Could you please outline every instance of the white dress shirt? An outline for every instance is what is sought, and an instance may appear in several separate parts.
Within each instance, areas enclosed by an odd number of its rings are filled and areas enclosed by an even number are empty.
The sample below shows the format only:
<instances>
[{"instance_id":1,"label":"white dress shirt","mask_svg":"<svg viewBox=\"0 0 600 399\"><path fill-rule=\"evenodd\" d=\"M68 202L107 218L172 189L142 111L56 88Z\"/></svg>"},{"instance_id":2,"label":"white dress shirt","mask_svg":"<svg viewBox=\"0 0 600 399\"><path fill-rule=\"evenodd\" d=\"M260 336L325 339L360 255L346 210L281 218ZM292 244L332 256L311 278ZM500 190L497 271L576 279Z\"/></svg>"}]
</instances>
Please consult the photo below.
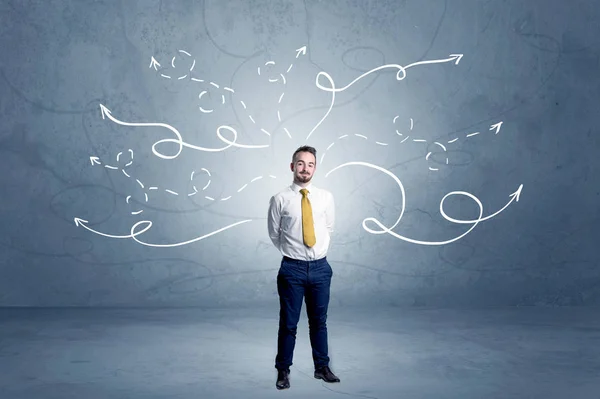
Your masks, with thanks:
<instances>
[{"instance_id":1,"label":"white dress shirt","mask_svg":"<svg viewBox=\"0 0 600 399\"><path fill-rule=\"evenodd\" d=\"M303 242L301 199L302 201L301 187L293 183L288 187L270 198L267 222L269 237L275 246L283 256L298 260L316 260L326 257L330 242L330 235L333 231L335 216L334 201L333 196L329 191L315 187L311 182L306 188L312 208L316 242L312 248L308 248Z\"/></svg>"}]
</instances>

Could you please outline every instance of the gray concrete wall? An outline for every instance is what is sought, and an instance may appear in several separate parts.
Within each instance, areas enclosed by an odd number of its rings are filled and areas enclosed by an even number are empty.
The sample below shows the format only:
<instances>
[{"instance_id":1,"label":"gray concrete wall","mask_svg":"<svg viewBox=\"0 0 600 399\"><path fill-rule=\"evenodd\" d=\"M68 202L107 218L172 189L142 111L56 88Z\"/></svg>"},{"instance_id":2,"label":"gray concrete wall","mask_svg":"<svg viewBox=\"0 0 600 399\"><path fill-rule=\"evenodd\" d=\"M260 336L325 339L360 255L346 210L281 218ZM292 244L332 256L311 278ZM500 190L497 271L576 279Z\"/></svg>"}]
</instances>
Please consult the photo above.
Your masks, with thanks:
<instances>
[{"instance_id":1,"label":"gray concrete wall","mask_svg":"<svg viewBox=\"0 0 600 399\"><path fill-rule=\"evenodd\" d=\"M292 182L288 166L293 149L306 143L317 146L319 163L315 183L334 192L338 219L329 258L334 270L331 305L388 304L397 306L600 305L598 231L600 188L598 150L600 4L593 1L421 1L127 1L5 1L1 3L0 64L0 306L222 306L277 302L275 279L280 257L266 235L266 213L269 197ZM374 217L389 228L403 215L391 233L375 234L363 229L363 220ZM375 223L366 221L367 229L381 230ZM206 234L240 223L203 239ZM332 99L331 81L338 90Z\"/></svg>"}]
</instances>

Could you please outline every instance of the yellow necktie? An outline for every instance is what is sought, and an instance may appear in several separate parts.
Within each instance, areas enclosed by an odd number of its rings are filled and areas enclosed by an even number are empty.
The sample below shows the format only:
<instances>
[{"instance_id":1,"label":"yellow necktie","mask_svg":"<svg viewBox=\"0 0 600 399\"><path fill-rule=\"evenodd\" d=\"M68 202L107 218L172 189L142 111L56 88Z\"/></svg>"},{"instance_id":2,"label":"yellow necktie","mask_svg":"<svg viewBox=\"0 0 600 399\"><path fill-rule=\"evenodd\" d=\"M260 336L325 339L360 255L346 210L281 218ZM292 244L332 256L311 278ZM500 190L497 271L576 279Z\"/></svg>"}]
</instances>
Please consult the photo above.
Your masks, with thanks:
<instances>
[{"instance_id":1,"label":"yellow necktie","mask_svg":"<svg viewBox=\"0 0 600 399\"><path fill-rule=\"evenodd\" d=\"M300 191L302 194L301 206L302 210L302 223L303 237L305 245L309 247L309 248L315 245L316 241L314 230L312 209L311 204L307 196L309 190L305 189L301 189Z\"/></svg>"}]
</instances>

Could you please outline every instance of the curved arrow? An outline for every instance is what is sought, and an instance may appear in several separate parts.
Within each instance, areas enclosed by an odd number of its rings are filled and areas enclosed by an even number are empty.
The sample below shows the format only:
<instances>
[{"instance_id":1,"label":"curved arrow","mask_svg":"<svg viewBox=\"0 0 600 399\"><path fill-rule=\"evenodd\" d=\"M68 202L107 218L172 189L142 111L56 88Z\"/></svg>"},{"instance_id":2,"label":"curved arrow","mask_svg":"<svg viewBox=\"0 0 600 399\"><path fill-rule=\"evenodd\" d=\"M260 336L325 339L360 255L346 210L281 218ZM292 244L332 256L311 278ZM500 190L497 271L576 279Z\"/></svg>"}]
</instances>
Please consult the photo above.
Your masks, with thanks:
<instances>
[{"instance_id":1,"label":"curved arrow","mask_svg":"<svg viewBox=\"0 0 600 399\"><path fill-rule=\"evenodd\" d=\"M502 212L510 206L513 201L518 202L520 197L521 191L522 193L523 184L520 184L519 188L514 192L509 195L511 198L507 204L499 210L492 214L482 218L470 220L465 220L455 219L448 216L443 210L443 203L445 196L440 204L440 211L445 219L458 224L467 224L476 223L479 221L483 221L488 220L496 216Z\"/></svg>"},{"instance_id":2,"label":"curved arrow","mask_svg":"<svg viewBox=\"0 0 600 399\"><path fill-rule=\"evenodd\" d=\"M174 133L177 139L163 139L158 141L153 144L152 149L153 153L157 156L164 159L173 159L178 157L184 147L190 148L196 150L210 152L218 152L223 151L232 146L242 148L265 148L270 145L244 145L236 143L237 137L237 131L232 127L225 125L219 126L217 129L217 137L229 145L221 148L208 148L192 145L183 141L182 136L178 130L169 124L161 123L136 123L122 121L114 117L109 109L101 103L100 105L101 113L103 119L107 118L113 122L123 126L140 127L162 127L167 129ZM176 154L171 156L164 155L157 151L156 146L168 142L174 143L180 146ZM232 141L226 139L222 136L221 131L223 129L228 130L233 133L234 137Z\"/></svg>"},{"instance_id":3,"label":"curved arrow","mask_svg":"<svg viewBox=\"0 0 600 399\"><path fill-rule=\"evenodd\" d=\"M363 78L379 70L391 68L398 69L396 76L396 80L400 81L406 78L406 71L407 69L418 65L453 62L458 65L464 54L451 54L449 58L443 59L423 61L415 62L406 66L402 66L398 64L389 64L378 67L364 73L345 86L340 88L336 88L333 79L327 72L323 71L319 72L316 77L315 83L318 88L324 91L333 93L330 105L326 113L323 117L313 128L309 133L306 139L308 140L314 132L330 114L335 102L335 93L344 91ZM330 87L323 86L319 81L323 75L330 83Z\"/></svg>"},{"instance_id":4,"label":"curved arrow","mask_svg":"<svg viewBox=\"0 0 600 399\"><path fill-rule=\"evenodd\" d=\"M375 218L370 217L363 220L362 227L368 232L372 234L380 234L387 233L397 238L411 243L423 245L443 245L451 243L460 239L468 234L482 221L487 220L499 214L505 209L514 201L518 201L523 185L521 184L518 190L510 195L512 198L503 208L491 215L483 217L483 205L479 199L470 193L462 191L457 191L451 192L445 195L440 202L440 212L445 219L453 223L464 224L473 224L468 230L459 236L445 241L429 241L417 240L403 236L392 231L399 223L404 214L405 206L405 193L404 188L399 178L391 172L381 167L365 162L349 162L340 165L327 172L326 177L333 172L344 167L352 165L366 166L380 171L393 178L400 188L402 195L402 208L399 216L395 223L388 228ZM462 220L449 217L443 209L444 202L448 197L454 195L461 195L466 196L474 200L479 207L479 218L471 220ZM373 230L367 226L367 222L373 222L382 230Z\"/></svg>"},{"instance_id":5,"label":"curved arrow","mask_svg":"<svg viewBox=\"0 0 600 399\"><path fill-rule=\"evenodd\" d=\"M448 58L444 59L421 61L404 66L397 64L389 64L377 67L364 73L345 86L337 89L333 87L329 88L320 85L319 80L319 76L324 72L317 73L316 84L319 89L329 92L340 92L345 90L363 78L371 74L380 70L389 68L398 69L396 76L397 81L403 80L406 76L406 70L412 67L419 65L441 63L445 63L454 61L457 66L464 54L451 54Z\"/></svg>"},{"instance_id":6,"label":"curved arrow","mask_svg":"<svg viewBox=\"0 0 600 399\"><path fill-rule=\"evenodd\" d=\"M253 220L249 219L234 223L212 232L196 238L183 242L171 244L153 244L144 242L136 238L137 236L142 234L149 230L152 226L152 222L146 220L137 222L131 227L130 234L126 235L115 235L103 233L93 229L87 226L88 221L75 216L74 221L76 226L80 226L93 233L106 237L120 239L132 238L137 242L143 245L154 247L173 247L180 246L195 242L209 237L236 226ZM142 224L148 224L141 231L135 231L137 227Z\"/></svg>"},{"instance_id":7,"label":"curved arrow","mask_svg":"<svg viewBox=\"0 0 600 399\"><path fill-rule=\"evenodd\" d=\"M115 235L103 233L93 229L87 226L88 221L77 217L75 217L74 220L76 226L78 227L82 227L89 231L102 236L110 238L124 239L129 238L133 238L132 234L126 235ZM135 235L143 234L146 231L150 228L151 224L151 222L150 221L150 226L140 231L135 233Z\"/></svg>"}]
</instances>

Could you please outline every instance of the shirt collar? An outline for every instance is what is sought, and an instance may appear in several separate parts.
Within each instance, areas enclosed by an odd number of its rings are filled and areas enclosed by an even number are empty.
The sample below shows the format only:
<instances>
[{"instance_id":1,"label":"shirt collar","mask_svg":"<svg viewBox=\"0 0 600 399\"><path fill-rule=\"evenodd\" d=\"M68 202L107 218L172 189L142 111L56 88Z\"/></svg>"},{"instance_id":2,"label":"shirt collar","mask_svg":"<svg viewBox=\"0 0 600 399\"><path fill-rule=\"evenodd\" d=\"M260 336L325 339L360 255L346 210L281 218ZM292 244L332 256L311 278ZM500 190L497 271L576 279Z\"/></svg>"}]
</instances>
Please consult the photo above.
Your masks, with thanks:
<instances>
[{"instance_id":1,"label":"shirt collar","mask_svg":"<svg viewBox=\"0 0 600 399\"><path fill-rule=\"evenodd\" d=\"M290 187L296 194L300 193L300 190L303 188L294 182L293 182ZM313 187L312 182L310 182L308 186L305 187L310 193Z\"/></svg>"}]
</instances>

